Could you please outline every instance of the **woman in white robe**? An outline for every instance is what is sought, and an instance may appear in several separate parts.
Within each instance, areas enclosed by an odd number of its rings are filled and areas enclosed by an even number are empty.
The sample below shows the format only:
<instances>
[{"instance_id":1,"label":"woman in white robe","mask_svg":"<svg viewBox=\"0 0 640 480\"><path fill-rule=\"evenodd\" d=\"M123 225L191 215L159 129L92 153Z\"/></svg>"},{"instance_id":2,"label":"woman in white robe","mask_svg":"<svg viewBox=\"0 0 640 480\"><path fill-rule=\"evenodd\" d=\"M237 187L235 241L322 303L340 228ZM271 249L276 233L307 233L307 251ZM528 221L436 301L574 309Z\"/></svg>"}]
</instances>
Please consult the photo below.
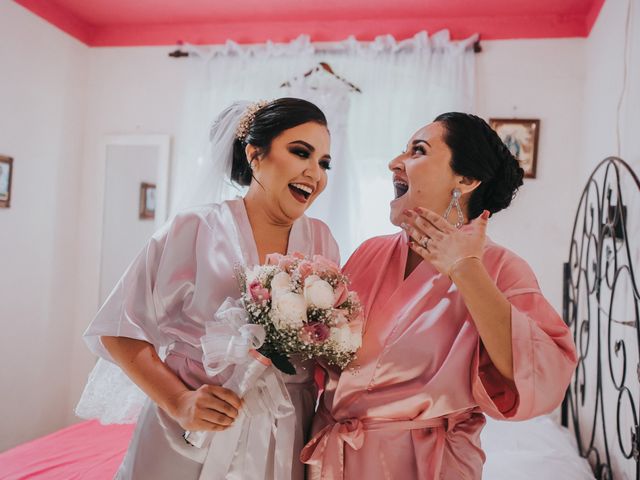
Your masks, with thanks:
<instances>
[{"instance_id":1,"label":"woman in white robe","mask_svg":"<svg viewBox=\"0 0 640 480\"><path fill-rule=\"evenodd\" d=\"M227 297L239 298L240 291L234 274L236 267L263 264L268 253L299 253L322 256L339 263L338 247L327 226L318 220L304 216L305 211L326 186L330 143L325 117L315 105L299 99L279 99L264 105L235 104L225 111L214 125L214 129L233 130L233 147L219 151L233 151L230 170L231 180L250 187L246 197L183 212L155 234L125 273L85 333L86 342L95 354L118 365L149 397L141 414L131 443L116 479L141 479L255 478L303 480L304 467L297 457L306 439L316 400L313 370L309 365L298 365L298 374L284 378L295 412L294 450L284 457L292 458L291 465L282 465L276 446L277 428L293 428L290 420L274 427L272 438L262 441L263 450L236 454L227 472L212 474L205 466L215 465L217 452L191 446L182 437L186 430L222 431L233 423L240 407L240 400L233 392L220 386L231 374L228 368L215 377L208 377L203 368L200 340L205 333L205 322L211 319ZM163 362L157 353L163 346L168 352Z\"/></svg>"}]
</instances>

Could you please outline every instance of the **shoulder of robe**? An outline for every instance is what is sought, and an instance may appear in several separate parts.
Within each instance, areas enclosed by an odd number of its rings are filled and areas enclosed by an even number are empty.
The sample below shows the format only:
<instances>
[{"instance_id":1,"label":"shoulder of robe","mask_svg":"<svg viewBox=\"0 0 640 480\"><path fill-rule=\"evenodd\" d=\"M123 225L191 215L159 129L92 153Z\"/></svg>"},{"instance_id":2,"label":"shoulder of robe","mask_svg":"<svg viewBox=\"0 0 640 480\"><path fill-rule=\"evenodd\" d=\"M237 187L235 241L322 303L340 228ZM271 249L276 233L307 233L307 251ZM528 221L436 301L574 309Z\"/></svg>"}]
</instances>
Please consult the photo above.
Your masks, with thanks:
<instances>
[{"instance_id":1,"label":"shoulder of robe","mask_svg":"<svg viewBox=\"0 0 640 480\"><path fill-rule=\"evenodd\" d=\"M514 294L521 292L532 291L541 291L536 276L528 262L514 252L503 246L492 241L488 241L484 251L483 260L487 269L494 278L498 287L502 292Z\"/></svg>"},{"instance_id":2,"label":"shoulder of robe","mask_svg":"<svg viewBox=\"0 0 640 480\"><path fill-rule=\"evenodd\" d=\"M364 241L358 248L356 251L361 250L375 252L379 250L389 244L394 242L398 234L390 234L373 237Z\"/></svg>"},{"instance_id":3,"label":"shoulder of robe","mask_svg":"<svg viewBox=\"0 0 640 480\"><path fill-rule=\"evenodd\" d=\"M201 226L206 226L212 229L222 210L224 204L208 204L183 210L179 212L172 218L164 224L158 232L154 236L158 235L161 236L171 231L177 232L182 231L189 231L197 229Z\"/></svg>"},{"instance_id":4,"label":"shoulder of robe","mask_svg":"<svg viewBox=\"0 0 640 480\"><path fill-rule=\"evenodd\" d=\"M331 232L329 227L326 223L319 219L311 217L306 217L306 218L310 223L313 232L322 232L320 233L331 235Z\"/></svg>"},{"instance_id":5,"label":"shoulder of robe","mask_svg":"<svg viewBox=\"0 0 640 480\"><path fill-rule=\"evenodd\" d=\"M318 218L305 217L298 221L304 221L304 219L309 223L312 237L320 242L316 247L320 253L339 265L341 260L339 246L328 225Z\"/></svg>"},{"instance_id":6,"label":"shoulder of robe","mask_svg":"<svg viewBox=\"0 0 640 480\"><path fill-rule=\"evenodd\" d=\"M353 264L355 262L361 263L362 262L369 263L374 261L379 255L384 254L387 246L395 241L397 234L390 234L386 235L373 237L364 241L352 254L345 265L346 269L349 264ZM371 265L377 268L375 263L371 263Z\"/></svg>"}]
</instances>

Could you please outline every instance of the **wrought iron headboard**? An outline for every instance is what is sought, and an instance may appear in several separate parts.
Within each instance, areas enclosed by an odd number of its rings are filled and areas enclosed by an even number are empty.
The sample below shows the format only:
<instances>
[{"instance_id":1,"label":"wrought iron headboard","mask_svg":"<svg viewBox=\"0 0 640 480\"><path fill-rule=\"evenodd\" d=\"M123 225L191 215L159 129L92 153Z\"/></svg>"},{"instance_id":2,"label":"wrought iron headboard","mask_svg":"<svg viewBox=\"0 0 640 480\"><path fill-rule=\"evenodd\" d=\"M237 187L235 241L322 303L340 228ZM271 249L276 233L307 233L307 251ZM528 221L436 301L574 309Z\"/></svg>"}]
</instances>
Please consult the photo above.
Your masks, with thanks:
<instances>
[{"instance_id":1,"label":"wrought iron headboard","mask_svg":"<svg viewBox=\"0 0 640 480\"><path fill-rule=\"evenodd\" d=\"M629 165L617 157L608 157L596 167L583 190L574 222L568 262L564 264L563 317L572 330L578 353L579 362L563 404L562 423L574 432L581 456L588 458L597 479L640 479L640 431L639 427L640 387L640 291L636 271L640 266L640 181Z\"/></svg>"}]
</instances>

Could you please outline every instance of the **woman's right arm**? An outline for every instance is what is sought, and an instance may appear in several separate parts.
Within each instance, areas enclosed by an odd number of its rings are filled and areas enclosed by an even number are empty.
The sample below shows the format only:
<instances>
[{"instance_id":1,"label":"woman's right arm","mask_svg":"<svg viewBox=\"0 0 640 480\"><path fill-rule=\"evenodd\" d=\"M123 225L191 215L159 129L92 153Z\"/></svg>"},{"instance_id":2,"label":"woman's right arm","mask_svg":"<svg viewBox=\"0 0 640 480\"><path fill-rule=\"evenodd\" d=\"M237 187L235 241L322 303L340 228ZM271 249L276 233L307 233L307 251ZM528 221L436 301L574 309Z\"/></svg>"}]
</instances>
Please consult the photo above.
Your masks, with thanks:
<instances>
[{"instance_id":1,"label":"woman's right arm","mask_svg":"<svg viewBox=\"0 0 640 480\"><path fill-rule=\"evenodd\" d=\"M166 365L158 356L152 343L125 337L101 336L101 342L112 358L129 377L139 387L161 408L166 412L184 429L190 431L214 431L223 430L233 423L242 402L235 393L221 386L205 385L194 391L190 390Z\"/></svg>"}]
</instances>

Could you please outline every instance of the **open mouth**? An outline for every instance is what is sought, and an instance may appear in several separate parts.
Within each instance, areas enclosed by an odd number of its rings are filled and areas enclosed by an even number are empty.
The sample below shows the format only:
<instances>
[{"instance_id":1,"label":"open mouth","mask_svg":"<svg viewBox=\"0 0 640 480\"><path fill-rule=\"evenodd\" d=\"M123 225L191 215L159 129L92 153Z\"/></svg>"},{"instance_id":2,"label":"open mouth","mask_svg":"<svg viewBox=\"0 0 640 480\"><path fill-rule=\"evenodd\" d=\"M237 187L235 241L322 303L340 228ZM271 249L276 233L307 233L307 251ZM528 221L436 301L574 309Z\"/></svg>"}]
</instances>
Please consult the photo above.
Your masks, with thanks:
<instances>
[{"instance_id":1,"label":"open mouth","mask_svg":"<svg viewBox=\"0 0 640 480\"><path fill-rule=\"evenodd\" d=\"M306 203L312 194L314 190L313 188L307 185L302 184L298 183L292 183L288 185L291 192L295 199L302 203Z\"/></svg>"},{"instance_id":2,"label":"open mouth","mask_svg":"<svg viewBox=\"0 0 640 480\"><path fill-rule=\"evenodd\" d=\"M402 180L396 178L393 182L395 191L395 198L397 199L401 197L406 194L409 188L409 187L408 183Z\"/></svg>"}]
</instances>

